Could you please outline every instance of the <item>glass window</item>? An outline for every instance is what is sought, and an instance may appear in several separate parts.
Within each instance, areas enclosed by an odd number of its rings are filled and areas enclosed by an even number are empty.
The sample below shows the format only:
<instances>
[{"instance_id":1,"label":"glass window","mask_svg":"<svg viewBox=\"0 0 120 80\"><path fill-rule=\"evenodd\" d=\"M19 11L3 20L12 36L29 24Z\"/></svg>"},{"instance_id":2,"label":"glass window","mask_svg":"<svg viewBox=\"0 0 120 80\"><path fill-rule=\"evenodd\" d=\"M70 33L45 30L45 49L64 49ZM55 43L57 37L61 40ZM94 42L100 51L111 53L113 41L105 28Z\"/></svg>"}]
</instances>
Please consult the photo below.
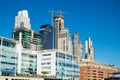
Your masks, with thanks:
<instances>
[{"instance_id":1,"label":"glass window","mask_svg":"<svg viewBox=\"0 0 120 80\"><path fill-rule=\"evenodd\" d=\"M41 56L50 56L52 54L44 54Z\"/></svg>"},{"instance_id":2,"label":"glass window","mask_svg":"<svg viewBox=\"0 0 120 80\"><path fill-rule=\"evenodd\" d=\"M0 41L0 46L1 44L1 39Z\"/></svg>"}]
</instances>

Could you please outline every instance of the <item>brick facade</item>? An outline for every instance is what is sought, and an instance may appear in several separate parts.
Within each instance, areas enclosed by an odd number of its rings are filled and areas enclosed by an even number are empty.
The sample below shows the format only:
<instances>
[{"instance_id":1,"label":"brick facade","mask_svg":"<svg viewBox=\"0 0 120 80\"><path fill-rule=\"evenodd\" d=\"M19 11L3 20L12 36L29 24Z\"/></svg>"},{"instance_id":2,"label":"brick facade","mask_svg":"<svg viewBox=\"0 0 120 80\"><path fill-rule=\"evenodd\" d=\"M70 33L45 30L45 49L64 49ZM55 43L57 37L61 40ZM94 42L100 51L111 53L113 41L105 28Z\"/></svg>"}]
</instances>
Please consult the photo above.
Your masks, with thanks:
<instances>
[{"instance_id":1,"label":"brick facade","mask_svg":"<svg viewBox=\"0 0 120 80\"><path fill-rule=\"evenodd\" d=\"M81 62L80 71L80 80L102 80L109 77L110 73L117 71L117 68L111 65L104 64L93 61L83 61Z\"/></svg>"}]
</instances>

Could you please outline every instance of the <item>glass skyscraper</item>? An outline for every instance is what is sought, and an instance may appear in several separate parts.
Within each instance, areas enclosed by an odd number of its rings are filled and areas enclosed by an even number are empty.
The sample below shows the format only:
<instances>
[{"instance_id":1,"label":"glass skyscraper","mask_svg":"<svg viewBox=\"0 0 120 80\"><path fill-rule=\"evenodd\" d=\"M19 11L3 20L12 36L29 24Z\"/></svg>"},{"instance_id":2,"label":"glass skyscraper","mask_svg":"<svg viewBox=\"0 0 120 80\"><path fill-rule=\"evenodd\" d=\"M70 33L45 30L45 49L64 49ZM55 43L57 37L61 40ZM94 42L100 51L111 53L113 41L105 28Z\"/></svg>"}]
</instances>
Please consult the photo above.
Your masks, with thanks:
<instances>
[{"instance_id":1,"label":"glass skyscraper","mask_svg":"<svg viewBox=\"0 0 120 80\"><path fill-rule=\"evenodd\" d=\"M54 38L53 33L53 27L49 24L45 24L47 25L43 25L40 27L40 31L39 32L43 39L44 44L42 45L44 45L44 49L53 49L53 40L54 40L53 36Z\"/></svg>"}]
</instances>

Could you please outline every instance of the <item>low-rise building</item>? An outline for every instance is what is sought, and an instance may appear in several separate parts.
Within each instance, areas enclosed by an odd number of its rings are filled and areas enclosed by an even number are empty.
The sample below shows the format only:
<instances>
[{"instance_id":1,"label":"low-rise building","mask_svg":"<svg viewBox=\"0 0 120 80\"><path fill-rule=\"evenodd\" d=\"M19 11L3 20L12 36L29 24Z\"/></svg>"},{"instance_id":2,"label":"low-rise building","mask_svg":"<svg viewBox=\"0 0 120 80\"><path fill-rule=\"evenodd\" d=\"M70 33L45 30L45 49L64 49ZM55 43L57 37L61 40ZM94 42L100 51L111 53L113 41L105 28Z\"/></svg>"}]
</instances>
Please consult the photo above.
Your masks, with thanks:
<instances>
[{"instance_id":1,"label":"low-rise building","mask_svg":"<svg viewBox=\"0 0 120 80\"><path fill-rule=\"evenodd\" d=\"M101 63L100 62L92 61L88 59L84 59L81 61L80 68L80 80L102 80L109 77L109 75L113 72L117 71L117 68L115 66Z\"/></svg>"},{"instance_id":2,"label":"low-rise building","mask_svg":"<svg viewBox=\"0 0 120 80\"><path fill-rule=\"evenodd\" d=\"M41 54L37 54L37 62L38 60L37 65L37 74L43 75L45 74L47 76L52 76L56 78L57 79L61 79L70 80L74 79L75 80L79 80L80 76L79 77L80 73L79 70L80 68L78 64L77 63L76 57L72 55L62 52L60 52L56 50L45 50L42 52L39 53Z\"/></svg>"},{"instance_id":3,"label":"low-rise building","mask_svg":"<svg viewBox=\"0 0 120 80\"><path fill-rule=\"evenodd\" d=\"M22 43L18 41L16 41L6 38L0 37L0 75L3 76L11 76L24 75L37 75L41 76L48 77L56 79L63 79L70 80L74 78L74 80L79 80L80 76L80 67L78 63L77 65L77 61L76 56L73 55L63 51L59 51L54 49L50 50L45 50L39 51L28 49L22 47Z\"/></svg>"},{"instance_id":4,"label":"low-rise building","mask_svg":"<svg viewBox=\"0 0 120 80\"><path fill-rule=\"evenodd\" d=\"M6 38L2 37L0 37L0 75L7 76L15 76L16 74L18 62L17 63L18 57L18 55L16 51L16 41Z\"/></svg>"}]
</instances>

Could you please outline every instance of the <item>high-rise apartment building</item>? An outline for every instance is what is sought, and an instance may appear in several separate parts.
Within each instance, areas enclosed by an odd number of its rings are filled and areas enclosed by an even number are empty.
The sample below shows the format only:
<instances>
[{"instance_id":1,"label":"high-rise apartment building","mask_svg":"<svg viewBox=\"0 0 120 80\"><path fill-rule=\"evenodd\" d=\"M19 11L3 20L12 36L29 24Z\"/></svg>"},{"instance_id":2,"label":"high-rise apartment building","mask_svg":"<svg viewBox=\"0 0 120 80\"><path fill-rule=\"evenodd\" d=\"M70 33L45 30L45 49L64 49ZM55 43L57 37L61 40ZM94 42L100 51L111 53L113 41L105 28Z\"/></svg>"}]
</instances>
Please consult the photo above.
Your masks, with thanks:
<instances>
[{"instance_id":1,"label":"high-rise apartment building","mask_svg":"<svg viewBox=\"0 0 120 80\"><path fill-rule=\"evenodd\" d=\"M94 61L94 54L95 56L94 52L94 48L92 44L92 42L90 38L90 36L86 41L86 52L85 59L89 59L93 61Z\"/></svg>"},{"instance_id":2,"label":"high-rise apartment building","mask_svg":"<svg viewBox=\"0 0 120 80\"><path fill-rule=\"evenodd\" d=\"M39 32L43 39L44 45L43 43L44 49L53 49L54 45L53 47L53 41L54 39L53 36L54 38L53 33L53 27L49 24L45 24L47 25L43 25L40 27L40 31Z\"/></svg>"},{"instance_id":3,"label":"high-rise apartment building","mask_svg":"<svg viewBox=\"0 0 120 80\"><path fill-rule=\"evenodd\" d=\"M42 50L43 48L43 40L40 34L38 33L40 32L35 32L35 31L31 29L29 20L28 16L28 12L25 10L21 11L19 11L18 14L15 19L15 26L13 30L13 34L12 35L14 40L16 40L22 43L23 48L25 48L35 50Z\"/></svg>"},{"instance_id":4,"label":"high-rise apartment building","mask_svg":"<svg viewBox=\"0 0 120 80\"><path fill-rule=\"evenodd\" d=\"M62 51L69 53L70 54L72 54L73 50L72 52L72 42L70 40L70 34L68 29L64 28L64 17L62 16L54 16L54 24L55 32L54 30L55 38L55 49L59 49L57 50Z\"/></svg>"},{"instance_id":5,"label":"high-rise apartment building","mask_svg":"<svg viewBox=\"0 0 120 80\"><path fill-rule=\"evenodd\" d=\"M82 52L83 54L82 49L83 51L82 44L80 41L79 33L77 32L73 35L72 39L73 49L73 56L74 54L77 58L77 62L80 63L80 61L83 57Z\"/></svg>"}]
</instances>

